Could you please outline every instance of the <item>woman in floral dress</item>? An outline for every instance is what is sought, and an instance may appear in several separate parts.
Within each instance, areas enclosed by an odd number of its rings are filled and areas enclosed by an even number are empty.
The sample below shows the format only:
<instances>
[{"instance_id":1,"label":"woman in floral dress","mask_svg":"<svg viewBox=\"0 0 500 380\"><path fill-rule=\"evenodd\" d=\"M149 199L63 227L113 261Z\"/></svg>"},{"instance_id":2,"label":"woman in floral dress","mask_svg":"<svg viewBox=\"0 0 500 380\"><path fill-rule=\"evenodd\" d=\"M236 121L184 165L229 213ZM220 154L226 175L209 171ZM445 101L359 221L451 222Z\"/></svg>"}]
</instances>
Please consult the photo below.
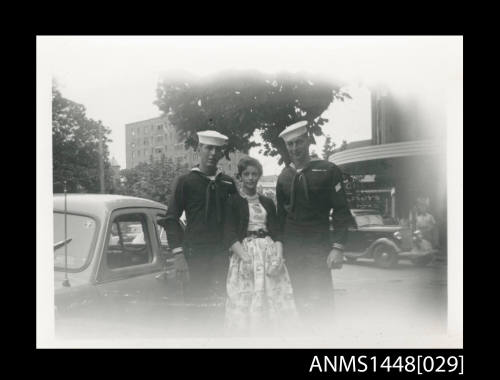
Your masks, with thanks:
<instances>
[{"instance_id":1,"label":"woman in floral dress","mask_svg":"<svg viewBox=\"0 0 500 380\"><path fill-rule=\"evenodd\" d=\"M256 190L258 181L262 174L262 167L258 160L250 157L243 157L238 164L238 178L243 183L239 194L234 194L227 203L224 236L225 244L232 252L227 279L227 294L225 324L228 333L249 333L275 330L295 326L297 317L291 284L283 258L283 249L275 205L272 199L258 194Z\"/></svg>"}]
</instances>

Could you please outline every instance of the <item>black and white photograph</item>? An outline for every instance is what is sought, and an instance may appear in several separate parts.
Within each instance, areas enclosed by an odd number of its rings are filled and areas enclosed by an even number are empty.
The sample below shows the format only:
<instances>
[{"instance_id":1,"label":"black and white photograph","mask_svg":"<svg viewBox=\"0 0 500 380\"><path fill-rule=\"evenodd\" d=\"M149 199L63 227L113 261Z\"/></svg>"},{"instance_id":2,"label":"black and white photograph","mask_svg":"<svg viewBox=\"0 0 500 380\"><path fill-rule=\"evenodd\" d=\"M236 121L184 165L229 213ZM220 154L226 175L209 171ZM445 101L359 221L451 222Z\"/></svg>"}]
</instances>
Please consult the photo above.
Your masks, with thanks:
<instances>
[{"instance_id":1,"label":"black and white photograph","mask_svg":"<svg viewBox=\"0 0 500 380\"><path fill-rule=\"evenodd\" d=\"M37 151L37 348L463 348L463 36L177 36L37 35L36 39Z\"/></svg>"}]
</instances>

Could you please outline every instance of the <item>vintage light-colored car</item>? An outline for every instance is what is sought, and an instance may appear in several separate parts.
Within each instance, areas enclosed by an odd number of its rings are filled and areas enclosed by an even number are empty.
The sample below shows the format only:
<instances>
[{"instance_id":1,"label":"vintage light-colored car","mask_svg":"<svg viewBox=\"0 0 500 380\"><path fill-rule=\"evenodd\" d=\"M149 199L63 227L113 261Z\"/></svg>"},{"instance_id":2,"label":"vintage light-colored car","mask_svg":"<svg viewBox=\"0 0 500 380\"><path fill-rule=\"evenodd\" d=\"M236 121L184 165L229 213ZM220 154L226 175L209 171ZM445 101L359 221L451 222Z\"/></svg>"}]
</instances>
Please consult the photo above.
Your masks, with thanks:
<instances>
[{"instance_id":1,"label":"vintage light-colored car","mask_svg":"<svg viewBox=\"0 0 500 380\"><path fill-rule=\"evenodd\" d=\"M56 322L70 318L80 321L103 318L119 323L128 320L138 320L150 322L156 318L159 323L165 324L165 318L174 313L173 308L179 289L174 285L177 281L168 281L176 275L167 264L172 256L163 227L159 223L164 217L167 209L164 205L150 200L126 196L98 194L66 194L66 212L64 194L55 194L53 211L54 223L54 273ZM143 239L129 239L131 231L137 236L141 235Z\"/></svg>"}]
</instances>

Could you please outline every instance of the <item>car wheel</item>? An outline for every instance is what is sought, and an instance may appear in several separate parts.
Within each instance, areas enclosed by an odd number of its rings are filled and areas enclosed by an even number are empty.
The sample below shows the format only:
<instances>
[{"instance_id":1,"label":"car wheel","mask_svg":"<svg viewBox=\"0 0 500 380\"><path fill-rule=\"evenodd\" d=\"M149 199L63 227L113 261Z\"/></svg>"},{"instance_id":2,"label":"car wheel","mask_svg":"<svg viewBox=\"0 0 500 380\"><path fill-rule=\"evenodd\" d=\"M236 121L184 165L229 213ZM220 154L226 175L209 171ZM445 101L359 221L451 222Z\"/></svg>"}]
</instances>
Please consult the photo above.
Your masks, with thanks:
<instances>
[{"instance_id":1,"label":"car wheel","mask_svg":"<svg viewBox=\"0 0 500 380\"><path fill-rule=\"evenodd\" d=\"M427 255L416 258L411 259L412 263L417 266L423 267L427 265L432 261L433 257L432 253Z\"/></svg>"},{"instance_id":2,"label":"car wheel","mask_svg":"<svg viewBox=\"0 0 500 380\"><path fill-rule=\"evenodd\" d=\"M379 244L374 248L373 252L373 256L377 265L382 268L391 268L397 263L398 259L398 255L395 249L389 245L385 244Z\"/></svg>"}]
</instances>

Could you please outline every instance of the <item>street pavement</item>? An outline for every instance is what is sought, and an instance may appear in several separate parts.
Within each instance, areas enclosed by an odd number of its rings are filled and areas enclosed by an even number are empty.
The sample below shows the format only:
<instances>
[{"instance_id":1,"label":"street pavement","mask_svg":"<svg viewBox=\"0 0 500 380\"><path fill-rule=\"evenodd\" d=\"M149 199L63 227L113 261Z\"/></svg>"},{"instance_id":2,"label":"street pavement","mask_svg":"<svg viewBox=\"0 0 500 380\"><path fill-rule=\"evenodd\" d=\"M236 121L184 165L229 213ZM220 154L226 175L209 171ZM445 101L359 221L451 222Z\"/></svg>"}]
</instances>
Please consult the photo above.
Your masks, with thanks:
<instances>
[{"instance_id":1,"label":"street pavement","mask_svg":"<svg viewBox=\"0 0 500 380\"><path fill-rule=\"evenodd\" d=\"M372 346L379 343L394 344L398 347L412 342L424 344L426 337L431 338L446 333L447 321L447 265L442 261L435 261L424 267L418 267L406 260L400 260L393 269L378 268L372 260L359 259L355 264L344 264L342 269L333 271L334 301L334 313L330 334L338 339L341 335L348 343L358 342Z\"/></svg>"},{"instance_id":2,"label":"street pavement","mask_svg":"<svg viewBox=\"0 0 500 380\"><path fill-rule=\"evenodd\" d=\"M268 340L261 336L244 338L224 337L220 330L210 325L208 316L211 311L213 320L223 320L223 301L216 307L208 307L200 316L200 329L188 328L182 313L176 316L151 315L152 319L147 323L141 323L140 327L120 323L122 316L111 325L101 328L84 320L78 322L79 338L94 339L107 339L118 345L124 344L120 339L147 339L148 346L155 343L150 339L160 339L161 343L168 346L168 338L175 339L170 342L173 346L200 347L379 347L447 347L446 334L447 308L447 264L438 260L425 267L418 267L403 259L393 269L382 269L377 267L372 260L360 259L354 264L345 263L342 269L333 271L334 301L333 315L326 326L308 326L298 335L282 336ZM75 333L74 320L60 336L67 339L67 332ZM86 344L91 344L88 339Z\"/></svg>"}]
</instances>

